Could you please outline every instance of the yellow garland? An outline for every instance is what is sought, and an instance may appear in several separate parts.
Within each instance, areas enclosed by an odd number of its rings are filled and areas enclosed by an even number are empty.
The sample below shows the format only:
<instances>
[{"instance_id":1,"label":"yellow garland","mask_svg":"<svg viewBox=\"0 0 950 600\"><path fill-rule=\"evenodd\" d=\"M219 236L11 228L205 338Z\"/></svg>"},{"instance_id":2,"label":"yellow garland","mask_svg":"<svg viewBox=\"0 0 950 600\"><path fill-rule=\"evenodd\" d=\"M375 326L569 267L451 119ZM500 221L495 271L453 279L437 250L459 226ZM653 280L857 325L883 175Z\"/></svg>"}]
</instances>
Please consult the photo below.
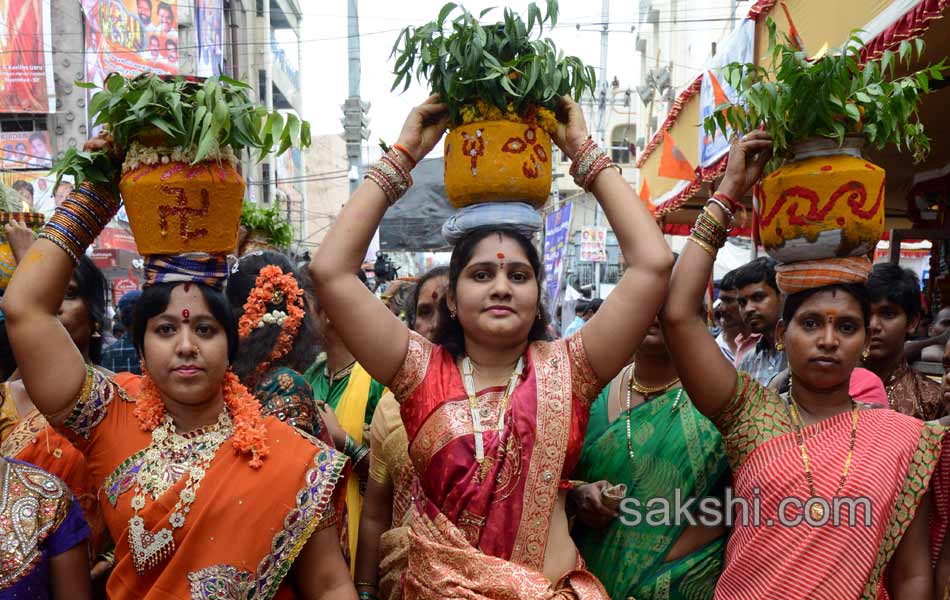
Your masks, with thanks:
<instances>
[{"instance_id":1,"label":"yellow garland","mask_svg":"<svg viewBox=\"0 0 950 600\"><path fill-rule=\"evenodd\" d=\"M507 104L507 109L504 113L501 109L478 98L474 103L464 105L459 109L463 125L481 121L504 120L515 122L527 122L528 120L516 112L512 103ZM549 109L541 107L537 109L531 120L547 132L552 135L556 132L558 124L554 113Z\"/></svg>"}]
</instances>

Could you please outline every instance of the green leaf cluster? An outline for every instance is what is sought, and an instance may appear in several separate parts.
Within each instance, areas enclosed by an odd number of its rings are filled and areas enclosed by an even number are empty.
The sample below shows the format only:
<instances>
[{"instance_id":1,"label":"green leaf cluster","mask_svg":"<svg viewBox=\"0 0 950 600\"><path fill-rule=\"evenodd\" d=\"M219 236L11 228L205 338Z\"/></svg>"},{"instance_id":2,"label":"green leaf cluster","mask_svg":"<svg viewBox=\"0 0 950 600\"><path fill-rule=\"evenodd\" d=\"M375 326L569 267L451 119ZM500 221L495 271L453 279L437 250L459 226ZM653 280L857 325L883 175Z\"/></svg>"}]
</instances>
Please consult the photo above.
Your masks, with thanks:
<instances>
[{"instance_id":1,"label":"green leaf cluster","mask_svg":"<svg viewBox=\"0 0 950 600\"><path fill-rule=\"evenodd\" d=\"M510 102L519 115L525 115L533 107L555 108L560 97L568 94L578 101L586 89L594 93L596 82L595 71L575 56L564 56L550 38L541 38L545 25L553 27L557 24L558 5L556 0L547 0L544 14L534 2L528 6L527 22L508 8L503 9L503 21L482 25L479 20L495 9L484 9L477 17L463 7L451 2L444 5L435 20L418 27L407 27L400 34L393 48L391 57L396 57L394 72L396 78L391 90L407 89L413 77L430 82L432 91L447 103L453 123L461 123L460 107L481 99L505 112Z\"/></svg>"},{"instance_id":2,"label":"green leaf cluster","mask_svg":"<svg viewBox=\"0 0 950 600\"><path fill-rule=\"evenodd\" d=\"M245 201L243 207L241 218L241 223L249 232L260 231L264 233L271 244L278 248L286 250L292 244L294 234L292 226L282 215L278 207L274 205L269 208L262 208L253 203Z\"/></svg>"},{"instance_id":3,"label":"green leaf cluster","mask_svg":"<svg viewBox=\"0 0 950 600\"><path fill-rule=\"evenodd\" d=\"M202 80L185 76L165 77L149 72L130 78L113 72L105 81L101 89L91 83L77 82L77 87L99 90L92 96L89 107L90 120L96 126L104 126L112 137L119 156L135 141L172 147L195 148L195 163L218 155L223 148L230 146L238 155L244 148L256 150L260 159L274 151L279 155L295 144L305 147L311 144L310 124L293 114L282 115L275 111L268 111L250 100L248 84L223 76L212 77ZM101 152L88 153L72 148L52 168L58 179L65 174L74 175L77 185L85 179L101 183L116 182L122 162Z\"/></svg>"},{"instance_id":4,"label":"green leaf cluster","mask_svg":"<svg viewBox=\"0 0 950 600\"><path fill-rule=\"evenodd\" d=\"M895 73L901 64L909 69L914 60L920 60L924 50L924 40L903 41L896 52L887 49L878 59L862 63L861 56L865 44L855 30L843 47L832 50L817 58L810 58L785 35L784 42L777 42L776 24L769 18L768 24L771 65L768 69L752 64L733 63L723 68L725 80L738 91L739 103L717 105L715 112L704 120L704 130L708 135L748 132L762 127L772 136L776 157L789 157L794 143L817 137L831 138L841 144L846 136L861 135L871 147L882 149L889 144L911 152L915 161L924 161L930 150L930 141L925 132L918 111L922 96L930 92L932 80L942 80L948 68L945 60L899 77Z\"/></svg>"}]
</instances>

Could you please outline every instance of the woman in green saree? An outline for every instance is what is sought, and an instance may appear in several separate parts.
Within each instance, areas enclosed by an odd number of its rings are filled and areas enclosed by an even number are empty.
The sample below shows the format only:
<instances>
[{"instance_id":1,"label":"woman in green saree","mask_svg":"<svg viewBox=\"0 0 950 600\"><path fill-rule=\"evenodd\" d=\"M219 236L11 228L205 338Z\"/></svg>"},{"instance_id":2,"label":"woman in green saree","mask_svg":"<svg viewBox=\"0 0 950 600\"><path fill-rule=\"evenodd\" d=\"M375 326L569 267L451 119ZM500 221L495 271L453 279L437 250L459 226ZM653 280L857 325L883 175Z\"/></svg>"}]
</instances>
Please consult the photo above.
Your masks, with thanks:
<instances>
[{"instance_id":1,"label":"woman in green saree","mask_svg":"<svg viewBox=\"0 0 950 600\"><path fill-rule=\"evenodd\" d=\"M661 498L670 506L669 519L676 519L676 494L682 506L694 497L690 513L697 519L714 515L704 508L702 515L696 514L700 499L709 498L720 500L730 477L721 438L715 426L693 407L680 384L657 322L653 324L630 364L603 390L593 405L585 442L574 476L591 484L578 484L570 496L578 511L572 535L590 571L597 576L614 600L699 600L712 599L722 566L726 534L724 526L656 521L661 513L650 513ZM618 508L625 495L623 515Z\"/></svg>"}]
</instances>

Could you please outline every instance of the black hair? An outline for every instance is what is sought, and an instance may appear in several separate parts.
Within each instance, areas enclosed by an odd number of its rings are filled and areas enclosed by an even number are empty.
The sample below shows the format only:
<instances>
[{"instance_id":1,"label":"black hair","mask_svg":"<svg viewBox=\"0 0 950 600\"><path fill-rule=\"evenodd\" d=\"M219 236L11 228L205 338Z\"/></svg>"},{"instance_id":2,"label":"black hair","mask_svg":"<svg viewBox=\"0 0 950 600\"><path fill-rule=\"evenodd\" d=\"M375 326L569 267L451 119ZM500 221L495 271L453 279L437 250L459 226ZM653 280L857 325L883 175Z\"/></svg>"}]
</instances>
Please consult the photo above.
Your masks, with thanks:
<instances>
[{"instance_id":1,"label":"black hair","mask_svg":"<svg viewBox=\"0 0 950 600\"><path fill-rule=\"evenodd\" d=\"M720 281L719 286L720 291L733 291L738 289L738 286L736 284L737 273L738 269L735 269L728 272L724 275Z\"/></svg>"},{"instance_id":2,"label":"black hair","mask_svg":"<svg viewBox=\"0 0 950 600\"><path fill-rule=\"evenodd\" d=\"M539 254L529 239L513 227L495 226L476 229L466 234L456 245L452 253L449 266L449 291L454 295L463 269L470 261L477 245L484 239L491 235L499 235L512 239L522 248L535 274L539 297L538 314L528 335L529 342L549 339L548 334L549 318L541 296L544 271ZM436 332L435 342L443 347L453 356L457 358L465 354L465 339L463 330L459 320L451 317L447 303L447 295L439 304L439 325Z\"/></svg>"},{"instance_id":3,"label":"black hair","mask_svg":"<svg viewBox=\"0 0 950 600\"><path fill-rule=\"evenodd\" d=\"M867 290L871 303L886 300L899 305L907 316L907 320L911 321L921 313L920 281L915 273L910 270L891 263L879 263L874 266L867 283Z\"/></svg>"},{"instance_id":4,"label":"black hair","mask_svg":"<svg viewBox=\"0 0 950 600\"><path fill-rule=\"evenodd\" d=\"M582 299L580 299L575 302L574 308L575 314L584 314L588 309L589 301Z\"/></svg>"},{"instance_id":5,"label":"black hair","mask_svg":"<svg viewBox=\"0 0 950 600\"><path fill-rule=\"evenodd\" d=\"M235 318L238 322L244 313L244 305L256 284L259 273L264 267L272 265L279 267L284 273L293 275L299 287L306 291L306 282L295 272L293 264L286 255L273 251L247 254L241 258L236 268L229 276L226 294ZM252 388L256 383L256 372L259 365L267 361L276 344L281 332L281 327L267 326L253 330L242 342L242 352L233 362L232 368L243 384ZM316 348L313 342L315 327L312 315L305 310L305 314L288 353L271 364L269 368L284 366L300 372L305 371L316 359ZM280 302L267 304L267 311L277 310L287 313L287 298Z\"/></svg>"},{"instance_id":6,"label":"black hair","mask_svg":"<svg viewBox=\"0 0 950 600\"><path fill-rule=\"evenodd\" d=\"M760 257L734 270L735 272L735 289L740 289L749 285L763 282L767 284L779 295L781 295L776 282L776 273L775 269L776 261L768 257Z\"/></svg>"},{"instance_id":7,"label":"black hair","mask_svg":"<svg viewBox=\"0 0 950 600\"><path fill-rule=\"evenodd\" d=\"M434 267L425 273L416 281L409 298L406 314L407 325L410 329L415 330L416 312L418 306L421 290L427 282L435 278L449 276L449 267L443 265Z\"/></svg>"},{"instance_id":8,"label":"black hair","mask_svg":"<svg viewBox=\"0 0 950 600\"><path fill-rule=\"evenodd\" d=\"M12 188L18 191L26 190L32 195L34 194L34 190L33 185L28 182L24 180L17 180L12 184Z\"/></svg>"},{"instance_id":9,"label":"black hair","mask_svg":"<svg viewBox=\"0 0 950 600\"><path fill-rule=\"evenodd\" d=\"M156 12L163 10L165 10L170 14L174 16L174 12L171 7L169 3L163 1L158 3L157 7Z\"/></svg>"},{"instance_id":10,"label":"black hair","mask_svg":"<svg viewBox=\"0 0 950 600\"><path fill-rule=\"evenodd\" d=\"M39 139L46 143L47 143L47 135L45 132L41 132L37 131L30 135L28 139L31 143L35 139Z\"/></svg>"},{"instance_id":11,"label":"black hair","mask_svg":"<svg viewBox=\"0 0 950 600\"><path fill-rule=\"evenodd\" d=\"M594 298L596 299L591 300L586 308L586 312L591 312L595 314L599 310L603 303L603 300L599 298Z\"/></svg>"},{"instance_id":12,"label":"black hair","mask_svg":"<svg viewBox=\"0 0 950 600\"><path fill-rule=\"evenodd\" d=\"M839 290L853 297L860 304L865 329L869 328L871 311L870 306L870 300L867 287L863 284L853 283L849 284L837 284L803 290L786 296L782 308L782 320L788 326L797 311L808 299L821 292Z\"/></svg>"},{"instance_id":13,"label":"black hair","mask_svg":"<svg viewBox=\"0 0 950 600\"><path fill-rule=\"evenodd\" d=\"M87 255L83 254L72 274L77 286L77 293L86 306L92 334L89 343L89 358L95 364L99 364L101 360L103 340L101 334L105 329L105 322L107 283L102 272Z\"/></svg>"},{"instance_id":14,"label":"black hair","mask_svg":"<svg viewBox=\"0 0 950 600\"><path fill-rule=\"evenodd\" d=\"M132 340L141 357L145 359L144 341L148 320L162 313L167 309L173 289L184 284L180 282L166 282L155 284L145 288L141 296L136 302L132 330ZM201 283L193 283L200 291L212 315L225 331L227 338L229 363L233 363L237 355L239 342L236 319L225 295L220 291Z\"/></svg>"}]
</instances>

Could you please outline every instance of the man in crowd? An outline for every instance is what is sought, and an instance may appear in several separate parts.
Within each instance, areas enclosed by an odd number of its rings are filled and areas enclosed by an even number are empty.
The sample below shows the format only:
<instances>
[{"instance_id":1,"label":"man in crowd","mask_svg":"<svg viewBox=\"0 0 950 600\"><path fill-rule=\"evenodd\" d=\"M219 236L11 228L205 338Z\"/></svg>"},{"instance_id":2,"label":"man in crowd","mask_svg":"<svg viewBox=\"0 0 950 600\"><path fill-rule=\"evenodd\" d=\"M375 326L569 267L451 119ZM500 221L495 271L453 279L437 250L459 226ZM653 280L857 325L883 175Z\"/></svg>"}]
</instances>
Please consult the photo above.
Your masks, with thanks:
<instances>
[{"instance_id":1,"label":"man in crowd","mask_svg":"<svg viewBox=\"0 0 950 600\"><path fill-rule=\"evenodd\" d=\"M738 291L737 301L742 319L751 332L760 336L754 347L739 360L736 368L747 372L763 385L768 385L772 378L787 367L787 359L782 346L776 346L775 333L776 325L780 318L781 305L780 296L776 281L775 263L772 259L761 257L735 270L735 285Z\"/></svg>"},{"instance_id":2,"label":"man in crowd","mask_svg":"<svg viewBox=\"0 0 950 600\"><path fill-rule=\"evenodd\" d=\"M148 28L152 23L152 4L151 0L137 0L137 13L141 22L143 27Z\"/></svg>"},{"instance_id":3,"label":"man in crowd","mask_svg":"<svg viewBox=\"0 0 950 600\"><path fill-rule=\"evenodd\" d=\"M575 306L575 319L568 327L563 336L568 337L583 327L599 309L603 302L600 298L587 301L579 301Z\"/></svg>"},{"instance_id":4,"label":"man in crowd","mask_svg":"<svg viewBox=\"0 0 950 600\"><path fill-rule=\"evenodd\" d=\"M12 185L13 189L17 191L20 195L23 203L22 209L26 211L32 211L34 198L34 189L32 184L24 180L16 180Z\"/></svg>"},{"instance_id":5,"label":"man in crowd","mask_svg":"<svg viewBox=\"0 0 950 600\"><path fill-rule=\"evenodd\" d=\"M865 363L884 383L890 408L926 421L940 418L944 413L939 385L909 366L905 354L905 343L909 334L917 328L921 307L919 278L911 271L889 263L880 263L875 265L867 285L872 308L869 333L870 337L869 353Z\"/></svg>"},{"instance_id":6,"label":"man in crowd","mask_svg":"<svg viewBox=\"0 0 950 600\"><path fill-rule=\"evenodd\" d=\"M941 362L944 354L943 350L950 336L950 306L946 306L937 312L930 326L929 333L934 343L923 348L921 355L921 360L933 362Z\"/></svg>"},{"instance_id":7,"label":"man in crowd","mask_svg":"<svg viewBox=\"0 0 950 600\"><path fill-rule=\"evenodd\" d=\"M736 284L736 269L726 274L720 282L720 290L718 299L719 305L716 309L720 316L720 324L722 331L716 339L725 357L735 364L740 346L737 341L737 337L743 340L748 339L751 332L743 320L738 307L738 290ZM746 351L755 345L755 340L745 344Z\"/></svg>"},{"instance_id":8,"label":"man in crowd","mask_svg":"<svg viewBox=\"0 0 950 600\"><path fill-rule=\"evenodd\" d=\"M103 367L115 373L128 372L140 375L141 371L139 354L132 340L133 335L127 334L121 337L114 343L103 350L101 363ZM117 306L120 320L127 332L131 332L135 305L141 295L140 291L131 291L123 295Z\"/></svg>"}]
</instances>

